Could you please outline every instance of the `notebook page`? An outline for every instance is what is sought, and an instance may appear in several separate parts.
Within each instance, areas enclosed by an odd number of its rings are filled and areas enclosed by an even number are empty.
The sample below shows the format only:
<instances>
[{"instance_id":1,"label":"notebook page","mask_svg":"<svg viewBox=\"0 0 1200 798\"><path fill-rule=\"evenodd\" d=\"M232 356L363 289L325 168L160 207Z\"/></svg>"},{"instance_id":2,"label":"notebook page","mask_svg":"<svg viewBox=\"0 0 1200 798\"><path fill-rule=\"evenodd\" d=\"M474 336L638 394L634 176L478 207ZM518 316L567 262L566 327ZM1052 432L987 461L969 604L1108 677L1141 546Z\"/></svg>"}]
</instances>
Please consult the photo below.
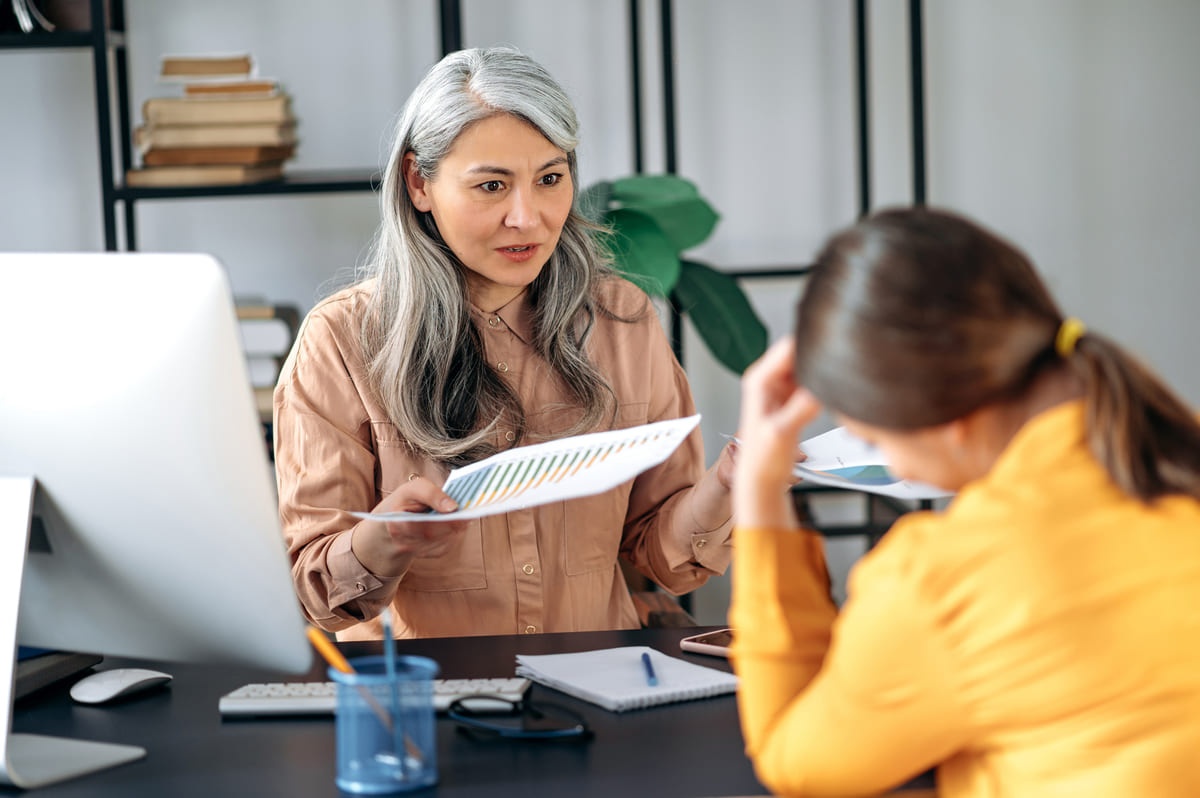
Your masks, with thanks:
<instances>
[{"instance_id":1,"label":"notebook page","mask_svg":"<svg viewBox=\"0 0 1200 798\"><path fill-rule=\"evenodd\" d=\"M517 655L516 674L616 712L731 693L737 689L737 677L733 674L689 662L644 646L628 646L572 653L548 655ZM658 683L654 686L648 685L646 671L641 659L643 652L649 655Z\"/></svg>"}]
</instances>

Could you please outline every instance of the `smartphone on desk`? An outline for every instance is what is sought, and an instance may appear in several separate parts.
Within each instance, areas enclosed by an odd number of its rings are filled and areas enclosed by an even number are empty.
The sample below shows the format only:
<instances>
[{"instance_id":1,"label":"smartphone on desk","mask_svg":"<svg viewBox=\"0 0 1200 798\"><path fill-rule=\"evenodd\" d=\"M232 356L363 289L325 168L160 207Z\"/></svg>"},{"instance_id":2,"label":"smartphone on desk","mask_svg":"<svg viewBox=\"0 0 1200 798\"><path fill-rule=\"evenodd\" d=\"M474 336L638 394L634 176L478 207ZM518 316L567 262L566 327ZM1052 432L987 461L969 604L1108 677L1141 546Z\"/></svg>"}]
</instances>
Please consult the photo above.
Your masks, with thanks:
<instances>
[{"instance_id":1,"label":"smartphone on desk","mask_svg":"<svg viewBox=\"0 0 1200 798\"><path fill-rule=\"evenodd\" d=\"M699 634L683 638L680 642L681 649L688 652L705 654L715 656L728 657L728 650L733 641L733 628L723 629Z\"/></svg>"}]
</instances>

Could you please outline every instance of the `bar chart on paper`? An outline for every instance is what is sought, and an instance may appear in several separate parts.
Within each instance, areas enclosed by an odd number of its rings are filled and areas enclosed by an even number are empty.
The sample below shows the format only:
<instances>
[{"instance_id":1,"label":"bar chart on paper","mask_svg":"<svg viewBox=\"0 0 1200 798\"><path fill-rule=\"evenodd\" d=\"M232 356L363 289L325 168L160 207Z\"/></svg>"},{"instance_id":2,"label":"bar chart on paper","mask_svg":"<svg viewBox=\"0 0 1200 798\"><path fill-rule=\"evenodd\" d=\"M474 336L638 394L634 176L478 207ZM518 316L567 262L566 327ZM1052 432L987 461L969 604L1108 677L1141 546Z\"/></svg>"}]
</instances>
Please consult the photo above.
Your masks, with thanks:
<instances>
[{"instance_id":1,"label":"bar chart on paper","mask_svg":"<svg viewBox=\"0 0 1200 798\"><path fill-rule=\"evenodd\" d=\"M442 489L457 502L459 509L452 513L353 513L359 517L380 520L446 520L454 518L472 518L599 493L621 484L665 460L697 426L700 416L693 416L624 429L583 435L504 451L487 459L451 472Z\"/></svg>"}]
</instances>

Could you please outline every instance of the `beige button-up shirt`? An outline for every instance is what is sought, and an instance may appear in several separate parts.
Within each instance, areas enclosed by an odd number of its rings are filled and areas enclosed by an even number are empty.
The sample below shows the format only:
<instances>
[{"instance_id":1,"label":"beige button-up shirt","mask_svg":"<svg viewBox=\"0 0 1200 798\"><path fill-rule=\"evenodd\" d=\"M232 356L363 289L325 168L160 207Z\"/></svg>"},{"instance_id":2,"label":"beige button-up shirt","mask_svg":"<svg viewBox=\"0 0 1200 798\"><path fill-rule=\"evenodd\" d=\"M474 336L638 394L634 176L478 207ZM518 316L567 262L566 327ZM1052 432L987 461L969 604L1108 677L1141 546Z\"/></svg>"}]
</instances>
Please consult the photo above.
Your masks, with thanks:
<instances>
[{"instance_id":1,"label":"beige button-up shirt","mask_svg":"<svg viewBox=\"0 0 1200 798\"><path fill-rule=\"evenodd\" d=\"M282 524L298 595L309 620L345 639L378 639L382 634L377 615L391 604L398 637L557 632L638 627L638 618L617 560L621 555L671 593L688 592L730 563L728 502L697 499L694 486L704 470L702 441L698 429L662 464L607 493L473 520L456 553L436 558L417 558L402 577L380 578L368 571L350 550L356 520L349 511L368 511L414 473L442 483L447 472L443 466L414 456L368 388L357 335L371 287L369 282L348 288L319 303L306 318L275 392L275 450ZM603 287L602 301L620 317L641 317L629 324L599 315L589 342L589 356L609 381L618 399L618 429L695 413L688 382L645 295L626 280L612 280ZM472 310L488 360L521 399L527 415L527 443L551 438L569 426L566 394L531 345L531 313L524 295L495 313ZM726 507L719 518L697 517L701 507ZM513 430L500 428L495 444L504 448L514 437Z\"/></svg>"}]
</instances>

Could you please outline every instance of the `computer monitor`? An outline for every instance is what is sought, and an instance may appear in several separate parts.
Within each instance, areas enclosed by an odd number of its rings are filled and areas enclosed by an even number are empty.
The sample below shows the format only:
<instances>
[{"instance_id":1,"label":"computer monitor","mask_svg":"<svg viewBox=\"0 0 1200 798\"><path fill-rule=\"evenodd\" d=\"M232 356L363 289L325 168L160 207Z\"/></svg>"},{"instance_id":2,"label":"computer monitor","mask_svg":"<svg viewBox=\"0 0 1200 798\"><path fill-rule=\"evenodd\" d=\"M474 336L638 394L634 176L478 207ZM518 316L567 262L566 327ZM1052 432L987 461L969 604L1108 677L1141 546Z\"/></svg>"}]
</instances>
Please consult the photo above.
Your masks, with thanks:
<instances>
[{"instance_id":1,"label":"computer monitor","mask_svg":"<svg viewBox=\"0 0 1200 798\"><path fill-rule=\"evenodd\" d=\"M15 650L20 645L173 662L230 663L301 674L312 660L281 534L273 477L239 336L231 289L222 265L208 255L131 253L0 253L0 700L0 784L35 787L144 755L140 748L10 733Z\"/></svg>"}]
</instances>

